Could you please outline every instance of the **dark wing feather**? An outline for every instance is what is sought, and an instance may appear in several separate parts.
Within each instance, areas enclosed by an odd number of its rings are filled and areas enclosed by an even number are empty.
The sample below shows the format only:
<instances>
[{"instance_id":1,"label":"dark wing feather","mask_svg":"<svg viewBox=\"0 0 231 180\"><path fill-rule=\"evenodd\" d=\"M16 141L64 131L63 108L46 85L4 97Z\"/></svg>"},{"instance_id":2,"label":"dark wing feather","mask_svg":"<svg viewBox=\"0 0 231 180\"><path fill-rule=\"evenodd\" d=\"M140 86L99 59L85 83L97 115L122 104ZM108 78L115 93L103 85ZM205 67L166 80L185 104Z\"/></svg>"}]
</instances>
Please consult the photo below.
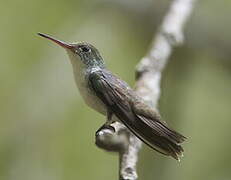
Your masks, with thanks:
<instances>
[{"instance_id":1,"label":"dark wing feather","mask_svg":"<svg viewBox=\"0 0 231 180\"><path fill-rule=\"evenodd\" d=\"M167 127L166 123L159 120L159 116L154 110L144 103L144 105L142 101L133 91L127 84L107 71L105 70L93 72L89 76L89 85L96 94L102 101L110 110L114 114L118 117L123 124L139 138L145 143L157 151L163 154L171 156L178 160L178 156L182 155L183 149L179 144L185 140L185 137L171 129ZM145 107L146 111L142 111L140 107ZM133 101L130 101L132 97Z\"/></svg>"}]
</instances>

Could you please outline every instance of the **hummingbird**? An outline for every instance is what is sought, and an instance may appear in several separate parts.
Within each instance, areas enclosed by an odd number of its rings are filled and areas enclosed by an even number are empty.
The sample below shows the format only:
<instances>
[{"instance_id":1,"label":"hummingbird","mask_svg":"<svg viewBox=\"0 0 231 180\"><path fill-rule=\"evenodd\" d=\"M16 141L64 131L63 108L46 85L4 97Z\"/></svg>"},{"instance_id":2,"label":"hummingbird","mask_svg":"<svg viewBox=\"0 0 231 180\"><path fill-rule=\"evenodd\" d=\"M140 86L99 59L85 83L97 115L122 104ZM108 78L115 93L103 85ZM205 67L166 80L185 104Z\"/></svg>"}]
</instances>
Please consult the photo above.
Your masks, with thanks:
<instances>
[{"instance_id":1,"label":"hummingbird","mask_svg":"<svg viewBox=\"0 0 231 180\"><path fill-rule=\"evenodd\" d=\"M65 49L68 55L72 65L75 81L81 95L88 106L107 117L107 120L103 127L107 126L111 128L113 126L110 126L113 122L118 121L125 125L132 133L151 148L165 155L170 156L178 160L183 154L183 149L181 144L187 138L169 127L168 127L167 123L161 119L161 117L157 110L149 105L140 97L136 93L126 82L122 80L107 69L104 60L97 49L91 44L86 42L72 43L67 43L42 33L38 33L38 35L52 41Z\"/></svg>"}]
</instances>

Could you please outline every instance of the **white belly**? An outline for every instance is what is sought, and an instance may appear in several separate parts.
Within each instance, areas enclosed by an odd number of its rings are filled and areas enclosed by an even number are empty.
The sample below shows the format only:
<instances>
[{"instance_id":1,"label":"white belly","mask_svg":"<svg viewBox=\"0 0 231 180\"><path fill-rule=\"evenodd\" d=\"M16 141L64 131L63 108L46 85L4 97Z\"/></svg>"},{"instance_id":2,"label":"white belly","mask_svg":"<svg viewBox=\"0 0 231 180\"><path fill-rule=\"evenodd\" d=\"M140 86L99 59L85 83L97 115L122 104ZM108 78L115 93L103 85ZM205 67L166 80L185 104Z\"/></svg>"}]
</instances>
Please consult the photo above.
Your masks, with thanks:
<instances>
[{"instance_id":1,"label":"white belly","mask_svg":"<svg viewBox=\"0 0 231 180\"><path fill-rule=\"evenodd\" d=\"M100 99L96 96L88 86L87 81L86 82L85 77L80 75L81 76L75 76L75 80L80 93L84 100L87 105L100 113L106 115L106 109L104 105Z\"/></svg>"},{"instance_id":2,"label":"white belly","mask_svg":"<svg viewBox=\"0 0 231 180\"><path fill-rule=\"evenodd\" d=\"M71 61L73 67L74 77L78 88L80 93L84 100L87 105L100 113L106 115L106 109L103 103L92 91L89 87L87 83L86 76L86 71L85 66L81 61L81 60L76 57L78 56L73 56L72 52L67 51Z\"/></svg>"}]
</instances>

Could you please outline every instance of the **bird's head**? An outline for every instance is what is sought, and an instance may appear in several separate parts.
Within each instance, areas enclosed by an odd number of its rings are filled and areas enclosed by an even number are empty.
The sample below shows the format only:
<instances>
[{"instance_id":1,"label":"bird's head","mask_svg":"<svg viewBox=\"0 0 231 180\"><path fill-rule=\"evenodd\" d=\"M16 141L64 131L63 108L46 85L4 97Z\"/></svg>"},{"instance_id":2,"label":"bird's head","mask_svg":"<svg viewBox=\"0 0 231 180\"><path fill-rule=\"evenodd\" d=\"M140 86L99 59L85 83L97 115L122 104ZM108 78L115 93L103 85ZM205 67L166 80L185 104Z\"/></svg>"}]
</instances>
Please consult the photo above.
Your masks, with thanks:
<instances>
[{"instance_id":1,"label":"bird's head","mask_svg":"<svg viewBox=\"0 0 231 180\"><path fill-rule=\"evenodd\" d=\"M86 42L72 43L67 43L54 38L45 34L39 33L37 34L39 35L54 42L65 49L66 49L67 52L70 58L73 65L76 64L80 64L86 68L97 67L101 67L102 69L105 65L103 59L100 54L98 50L92 45Z\"/></svg>"}]
</instances>

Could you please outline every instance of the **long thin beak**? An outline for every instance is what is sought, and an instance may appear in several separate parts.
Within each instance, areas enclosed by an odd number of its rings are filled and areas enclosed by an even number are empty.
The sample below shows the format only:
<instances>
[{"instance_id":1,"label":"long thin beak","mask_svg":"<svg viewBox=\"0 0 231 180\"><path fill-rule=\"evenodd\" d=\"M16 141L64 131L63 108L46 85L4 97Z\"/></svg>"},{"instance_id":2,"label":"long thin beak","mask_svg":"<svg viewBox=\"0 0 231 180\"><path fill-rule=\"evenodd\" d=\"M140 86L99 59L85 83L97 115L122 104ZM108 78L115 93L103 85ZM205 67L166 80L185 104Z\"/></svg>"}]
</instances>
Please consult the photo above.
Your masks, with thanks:
<instances>
[{"instance_id":1,"label":"long thin beak","mask_svg":"<svg viewBox=\"0 0 231 180\"><path fill-rule=\"evenodd\" d=\"M48 35L42 33L38 33L39 36L43 37L52 41L64 48L71 49L73 48L73 45L67 43L60 40L54 38Z\"/></svg>"}]
</instances>

